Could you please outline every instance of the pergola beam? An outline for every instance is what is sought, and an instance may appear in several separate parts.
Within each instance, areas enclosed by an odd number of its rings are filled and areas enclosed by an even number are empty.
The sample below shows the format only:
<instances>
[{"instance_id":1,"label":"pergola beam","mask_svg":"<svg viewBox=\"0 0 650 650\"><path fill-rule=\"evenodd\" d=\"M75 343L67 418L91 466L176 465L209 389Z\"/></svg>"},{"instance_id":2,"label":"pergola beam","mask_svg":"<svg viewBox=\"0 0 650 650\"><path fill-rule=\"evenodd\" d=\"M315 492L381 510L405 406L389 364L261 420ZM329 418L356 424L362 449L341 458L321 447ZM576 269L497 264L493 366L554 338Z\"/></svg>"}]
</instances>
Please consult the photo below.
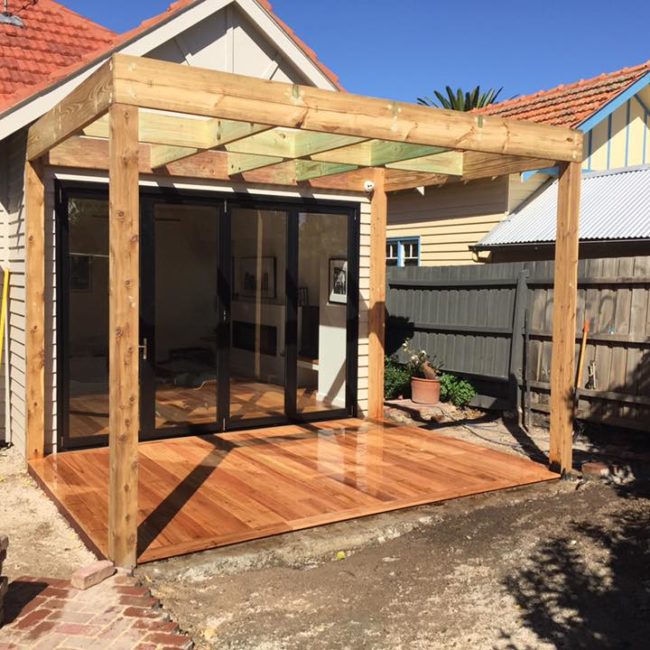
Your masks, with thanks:
<instances>
[{"instance_id":1,"label":"pergola beam","mask_svg":"<svg viewBox=\"0 0 650 650\"><path fill-rule=\"evenodd\" d=\"M385 166L389 169L393 169L459 176L463 176L463 152L448 151L442 153L397 163L390 163Z\"/></svg>"},{"instance_id":2,"label":"pergola beam","mask_svg":"<svg viewBox=\"0 0 650 650\"><path fill-rule=\"evenodd\" d=\"M357 169L357 166L335 163L325 163L316 161L300 160L295 160L296 171L295 175L298 182L339 174Z\"/></svg>"},{"instance_id":3,"label":"pergola beam","mask_svg":"<svg viewBox=\"0 0 650 650\"><path fill-rule=\"evenodd\" d=\"M42 156L55 146L93 122L107 112L111 102L114 82L112 61L108 61L98 69L61 101L29 128L27 142L27 160L32 161Z\"/></svg>"},{"instance_id":4,"label":"pergola beam","mask_svg":"<svg viewBox=\"0 0 650 650\"><path fill-rule=\"evenodd\" d=\"M386 171L386 192L394 192L424 186L434 186L460 180L474 180L480 178L541 168L543 163L550 162L543 159L508 156L504 157L490 154L465 154L463 162L463 176L459 178L437 173L410 172L393 169ZM158 174L173 176L228 181L230 177L228 171L228 154L220 151L204 151L183 159L179 158L156 169L151 162L156 147L141 143L141 154L139 158L140 173L144 175ZM108 142L102 139L73 136L49 152L49 164L54 166L98 170L108 170ZM248 182L275 185L296 186L297 180L293 164L289 162L242 173L242 178ZM347 173L340 173L334 178L310 178L309 183L313 188L336 189L347 189L351 191L363 191L363 181L368 179L371 172L367 169L360 169ZM498 158L506 158L501 165Z\"/></svg>"},{"instance_id":5,"label":"pergola beam","mask_svg":"<svg viewBox=\"0 0 650 650\"><path fill-rule=\"evenodd\" d=\"M290 84L195 68L144 58L115 54L112 58L113 69L114 101L145 108L245 121L270 125L453 149L545 158L561 161L580 161L582 156L582 135L573 129L507 120L499 117L437 109Z\"/></svg>"},{"instance_id":6,"label":"pergola beam","mask_svg":"<svg viewBox=\"0 0 650 650\"><path fill-rule=\"evenodd\" d=\"M237 179L252 184L291 187L303 186L315 189L327 189L362 193L364 190L364 182L372 176L371 170L362 169L301 182L296 177L296 165L294 161L287 162L241 173ZM228 167L228 154L220 151L206 151L156 169L152 167L150 160L152 145L140 144L139 169L141 175L150 176L154 175L159 176L232 182ZM75 136L51 150L47 158L50 166L83 170L104 171L108 170L108 141L100 139ZM401 175L403 172L391 171L389 175Z\"/></svg>"}]
</instances>

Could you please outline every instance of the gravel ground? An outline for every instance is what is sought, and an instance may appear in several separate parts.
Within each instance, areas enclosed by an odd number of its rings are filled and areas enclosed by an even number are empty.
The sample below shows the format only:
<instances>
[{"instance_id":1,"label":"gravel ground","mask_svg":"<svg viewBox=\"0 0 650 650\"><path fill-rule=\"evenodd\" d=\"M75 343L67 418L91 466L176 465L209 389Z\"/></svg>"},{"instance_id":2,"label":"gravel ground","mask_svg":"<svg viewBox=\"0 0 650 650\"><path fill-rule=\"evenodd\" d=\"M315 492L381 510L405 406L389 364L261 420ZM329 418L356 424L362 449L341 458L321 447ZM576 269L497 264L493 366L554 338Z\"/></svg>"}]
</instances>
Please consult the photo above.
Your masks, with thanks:
<instances>
[{"instance_id":1,"label":"gravel ground","mask_svg":"<svg viewBox=\"0 0 650 650\"><path fill-rule=\"evenodd\" d=\"M419 525L403 535L350 550L345 548L345 534L333 526L303 533L331 536L332 547L344 551L317 556L271 557L267 566L220 571L217 563L212 574L207 570L212 552L195 557L194 562L203 564L203 571L194 572L188 559L141 566L140 573L183 628L189 630L200 648L274 649L365 648L380 649L419 648L435 649L464 648L523 650L553 648L646 648L650 627L650 505L648 485L635 484L622 488L600 483L556 482L452 501L438 507L427 506L409 511L419 516ZM273 539L276 546L290 541L290 535Z\"/></svg>"},{"instance_id":2,"label":"gravel ground","mask_svg":"<svg viewBox=\"0 0 650 650\"><path fill-rule=\"evenodd\" d=\"M68 579L76 569L93 561L95 557L84 545L77 535L58 512L56 508L27 473L24 459L16 448L0 448L0 532L9 535L9 547L3 571L11 580L22 575Z\"/></svg>"}]
</instances>

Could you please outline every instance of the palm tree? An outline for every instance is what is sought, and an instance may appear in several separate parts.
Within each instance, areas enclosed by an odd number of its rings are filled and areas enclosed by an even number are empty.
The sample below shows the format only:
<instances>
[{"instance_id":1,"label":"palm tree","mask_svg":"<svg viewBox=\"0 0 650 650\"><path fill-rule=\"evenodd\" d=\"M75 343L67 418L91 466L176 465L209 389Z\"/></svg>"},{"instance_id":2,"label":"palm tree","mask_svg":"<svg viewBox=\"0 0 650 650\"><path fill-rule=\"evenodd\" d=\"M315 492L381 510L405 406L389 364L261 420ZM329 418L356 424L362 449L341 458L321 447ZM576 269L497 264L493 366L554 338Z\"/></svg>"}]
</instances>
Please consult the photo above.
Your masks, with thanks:
<instances>
[{"instance_id":1,"label":"palm tree","mask_svg":"<svg viewBox=\"0 0 650 650\"><path fill-rule=\"evenodd\" d=\"M459 87L455 92L450 86L446 86L446 98L440 91L434 90L435 100L427 96L417 99L418 104L428 106L460 111L468 111L495 103L503 88L495 89L491 88L486 91L482 91L478 85L473 90L465 92Z\"/></svg>"}]
</instances>

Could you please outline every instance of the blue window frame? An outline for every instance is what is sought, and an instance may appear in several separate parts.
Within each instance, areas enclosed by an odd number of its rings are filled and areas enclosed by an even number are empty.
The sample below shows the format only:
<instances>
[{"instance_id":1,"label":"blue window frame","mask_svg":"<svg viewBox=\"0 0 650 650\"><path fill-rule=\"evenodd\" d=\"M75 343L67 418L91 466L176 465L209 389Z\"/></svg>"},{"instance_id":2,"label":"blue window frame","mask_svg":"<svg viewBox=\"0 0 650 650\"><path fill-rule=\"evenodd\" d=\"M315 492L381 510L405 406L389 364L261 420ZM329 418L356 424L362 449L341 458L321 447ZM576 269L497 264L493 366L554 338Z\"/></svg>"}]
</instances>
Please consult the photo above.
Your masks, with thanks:
<instances>
[{"instance_id":1,"label":"blue window frame","mask_svg":"<svg viewBox=\"0 0 650 650\"><path fill-rule=\"evenodd\" d=\"M400 237L398 238L388 238L386 242L386 262L388 266L395 266L399 267L412 266L419 266L420 262L420 237Z\"/></svg>"}]
</instances>

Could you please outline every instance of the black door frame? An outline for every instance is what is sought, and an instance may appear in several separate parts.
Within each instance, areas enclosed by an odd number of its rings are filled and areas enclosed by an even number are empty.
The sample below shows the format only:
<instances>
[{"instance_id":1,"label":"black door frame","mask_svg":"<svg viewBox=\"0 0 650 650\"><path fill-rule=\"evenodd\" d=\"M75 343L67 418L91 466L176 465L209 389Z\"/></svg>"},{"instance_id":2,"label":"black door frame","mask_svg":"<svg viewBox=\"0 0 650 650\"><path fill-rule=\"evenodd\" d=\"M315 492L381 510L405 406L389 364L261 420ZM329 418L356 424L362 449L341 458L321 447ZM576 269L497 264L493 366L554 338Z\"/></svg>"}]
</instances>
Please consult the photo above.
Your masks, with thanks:
<instances>
[{"instance_id":1,"label":"black door frame","mask_svg":"<svg viewBox=\"0 0 650 650\"><path fill-rule=\"evenodd\" d=\"M298 305L298 221L300 212L348 215L348 296L358 297L360 222L359 203L293 197L274 197L201 190L180 190L173 188L140 187L141 235L141 292L153 296L152 274L154 247L153 229L153 206L158 202L166 203L211 205L217 208L219 221L216 265L218 297L217 350L217 419L216 423L169 428L156 431L153 403L147 412L146 400L154 400L153 368L151 364L155 332L153 326L153 300L141 300L140 340L148 338L147 360L141 360L141 440L158 439L270 426L356 416L358 357L358 299L348 299L346 318L346 408L319 412L298 414L296 410L297 383ZM232 270L231 257L231 224L233 208L263 209L285 211L287 215L287 260L285 277L287 325L285 329L285 416L231 421L229 416L230 402L229 366ZM68 202L70 197L91 198L108 200L108 187L102 183L55 180L56 250L57 402L57 437L59 450L106 445L108 436L69 437L69 395L70 363L68 346L69 328Z\"/></svg>"}]
</instances>

